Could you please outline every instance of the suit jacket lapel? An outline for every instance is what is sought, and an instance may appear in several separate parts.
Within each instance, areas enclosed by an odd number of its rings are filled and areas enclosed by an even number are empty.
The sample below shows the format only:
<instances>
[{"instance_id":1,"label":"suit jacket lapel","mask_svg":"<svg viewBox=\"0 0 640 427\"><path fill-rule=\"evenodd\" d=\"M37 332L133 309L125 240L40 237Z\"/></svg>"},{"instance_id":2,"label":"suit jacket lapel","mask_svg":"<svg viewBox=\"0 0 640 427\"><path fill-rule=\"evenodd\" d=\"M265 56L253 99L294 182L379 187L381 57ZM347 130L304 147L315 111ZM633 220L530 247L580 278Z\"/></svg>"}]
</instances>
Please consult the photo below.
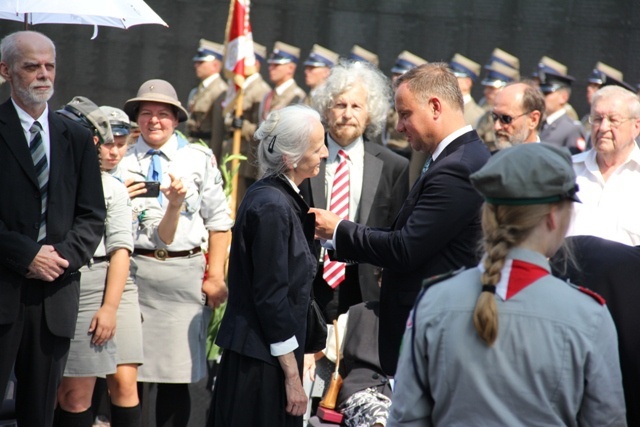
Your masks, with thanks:
<instances>
[{"instance_id":1,"label":"suit jacket lapel","mask_svg":"<svg viewBox=\"0 0 640 427\"><path fill-rule=\"evenodd\" d=\"M9 100L0 106L0 136L5 142L26 174L37 189L39 187L35 169L29 148L28 143L25 138L20 122L19 118L10 98Z\"/></svg>"},{"instance_id":2,"label":"suit jacket lapel","mask_svg":"<svg viewBox=\"0 0 640 427\"><path fill-rule=\"evenodd\" d=\"M362 224L367 224L368 219L370 214L373 201L379 185L380 180L382 176L383 162L377 156L379 151L369 141L364 141L364 163L363 180L360 203L357 221Z\"/></svg>"},{"instance_id":3,"label":"suit jacket lapel","mask_svg":"<svg viewBox=\"0 0 640 427\"><path fill-rule=\"evenodd\" d=\"M58 117L55 113L50 110L48 117L49 122L50 138L49 181L49 185L56 185L63 171L64 165L68 165L70 159L65 159L65 155L68 151L69 142L65 133L65 128L62 122L62 118Z\"/></svg>"}]
</instances>

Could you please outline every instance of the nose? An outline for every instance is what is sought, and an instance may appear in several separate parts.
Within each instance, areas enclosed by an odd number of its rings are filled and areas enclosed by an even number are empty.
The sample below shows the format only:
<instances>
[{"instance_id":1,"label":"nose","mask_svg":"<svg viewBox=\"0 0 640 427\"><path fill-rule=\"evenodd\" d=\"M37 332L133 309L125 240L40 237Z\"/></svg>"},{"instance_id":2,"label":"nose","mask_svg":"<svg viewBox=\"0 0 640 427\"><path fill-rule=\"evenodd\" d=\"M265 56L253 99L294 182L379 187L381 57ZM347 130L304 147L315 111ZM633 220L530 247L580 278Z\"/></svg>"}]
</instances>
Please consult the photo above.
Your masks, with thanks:
<instances>
[{"instance_id":1,"label":"nose","mask_svg":"<svg viewBox=\"0 0 640 427\"><path fill-rule=\"evenodd\" d=\"M396 131L403 133L404 133L405 129L405 127L402 119L398 119L398 121L395 127Z\"/></svg>"},{"instance_id":2,"label":"nose","mask_svg":"<svg viewBox=\"0 0 640 427\"><path fill-rule=\"evenodd\" d=\"M327 158L328 156L328 149L326 145L323 145L323 147L321 151L321 158Z\"/></svg>"}]
</instances>

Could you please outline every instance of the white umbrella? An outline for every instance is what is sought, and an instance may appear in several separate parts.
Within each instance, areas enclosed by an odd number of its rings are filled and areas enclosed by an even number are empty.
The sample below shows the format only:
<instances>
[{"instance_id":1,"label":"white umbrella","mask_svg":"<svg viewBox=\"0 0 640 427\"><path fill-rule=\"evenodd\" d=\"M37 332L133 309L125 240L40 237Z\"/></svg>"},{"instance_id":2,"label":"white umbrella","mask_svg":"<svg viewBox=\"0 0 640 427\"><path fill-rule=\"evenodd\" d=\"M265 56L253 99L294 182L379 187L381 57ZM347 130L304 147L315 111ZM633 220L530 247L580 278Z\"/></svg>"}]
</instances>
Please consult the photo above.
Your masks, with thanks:
<instances>
[{"instance_id":1,"label":"white umbrella","mask_svg":"<svg viewBox=\"0 0 640 427\"><path fill-rule=\"evenodd\" d=\"M106 26L126 29L132 26L143 24L158 24L168 27L167 23L142 0L1 0L0 5L0 19L5 19L24 22L25 26L41 24L70 24L91 25L95 26L94 39L97 34L97 26Z\"/></svg>"}]
</instances>

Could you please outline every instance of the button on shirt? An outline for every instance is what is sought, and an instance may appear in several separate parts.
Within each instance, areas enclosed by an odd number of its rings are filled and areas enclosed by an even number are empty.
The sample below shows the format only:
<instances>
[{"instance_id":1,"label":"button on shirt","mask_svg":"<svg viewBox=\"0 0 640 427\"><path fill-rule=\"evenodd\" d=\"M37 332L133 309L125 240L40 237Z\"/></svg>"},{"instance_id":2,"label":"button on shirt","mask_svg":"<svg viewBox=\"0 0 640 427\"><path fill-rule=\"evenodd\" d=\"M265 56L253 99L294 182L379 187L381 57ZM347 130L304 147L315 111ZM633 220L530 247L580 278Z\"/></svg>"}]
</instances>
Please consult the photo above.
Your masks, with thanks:
<instances>
[{"instance_id":1,"label":"button on shirt","mask_svg":"<svg viewBox=\"0 0 640 427\"><path fill-rule=\"evenodd\" d=\"M168 202L164 197L162 206L156 198L138 197L132 201L134 214L140 222L135 238L134 247L144 249L166 248L170 251L190 250L208 243L208 231L228 231L233 224L222 185L222 178L212 155L201 148L190 144L180 148L175 134L160 148L161 154L162 173L161 186L166 187L170 185L169 173L181 179L187 191L174 241L168 246L163 243L157 234L157 227L165 212ZM121 179L145 180L152 157L146 153L152 148L140 137L134 146L130 147L118 168Z\"/></svg>"},{"instance_id":2,"label":"button on shirt","mask_svg":"<svg viewBox=\"0 0 640 427\"><path fill-rule=\"evenodd\" d=\"M573 156L573 164L579 188L578 196L583 203L574 203L573 220L568 232L568 236L577 235L591 235L633 246L640 245L640 199L637 195L640 184L640 150L635 143L632 152L626 162L617 168L605 183L596 161L596 153L593 149Z\"/></svg>"}]
</instances>

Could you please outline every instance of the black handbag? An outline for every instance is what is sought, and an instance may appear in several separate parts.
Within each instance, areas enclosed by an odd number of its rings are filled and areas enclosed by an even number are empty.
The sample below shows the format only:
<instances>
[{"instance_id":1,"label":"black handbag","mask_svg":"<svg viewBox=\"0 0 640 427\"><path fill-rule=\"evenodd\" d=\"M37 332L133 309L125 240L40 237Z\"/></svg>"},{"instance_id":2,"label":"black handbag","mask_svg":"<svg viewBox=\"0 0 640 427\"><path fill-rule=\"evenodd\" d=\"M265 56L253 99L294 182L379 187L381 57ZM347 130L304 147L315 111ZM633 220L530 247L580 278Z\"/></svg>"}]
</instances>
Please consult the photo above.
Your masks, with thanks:
<instances>
[{"instance_id":1,"label":"black handbag","mask_svg":"<svg viewBox=\"0 0 640 427\"><path fill-rule=\"evenodd\" d=\"M321 309L315 300L312 295L310 302L307 315L306 335L305 342L305 354L316 353L322 350L326 347L327 331L327 324Z\"/></svg>"}]
</instances>

